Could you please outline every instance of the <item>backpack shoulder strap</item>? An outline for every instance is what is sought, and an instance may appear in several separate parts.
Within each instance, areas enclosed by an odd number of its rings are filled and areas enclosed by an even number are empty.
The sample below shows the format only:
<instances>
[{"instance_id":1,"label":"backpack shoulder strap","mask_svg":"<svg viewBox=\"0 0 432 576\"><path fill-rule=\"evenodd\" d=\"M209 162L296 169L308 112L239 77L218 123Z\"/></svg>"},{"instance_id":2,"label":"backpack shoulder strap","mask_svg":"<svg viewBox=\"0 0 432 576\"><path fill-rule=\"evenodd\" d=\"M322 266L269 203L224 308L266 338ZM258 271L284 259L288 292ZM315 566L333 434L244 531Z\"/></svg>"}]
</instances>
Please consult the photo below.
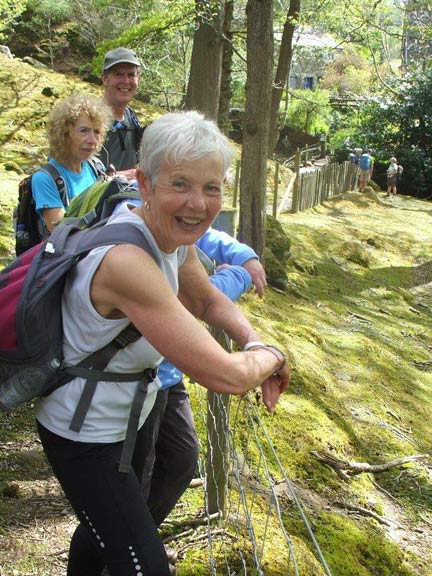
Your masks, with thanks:
<instances>
[{"instance_id":1,"label":"backpack shoulder strap","mask_svg":"<svg viewBox=\"0 0 432 576\"><path fill-rule=\"evenodd\" d=\"M157 370L149 369L136 373L130 373L126 374L107 372L105 369L111 359L119 350L136 341L141 337L141 333L131 324L125 328L110 342L101 349L96 351L89 356L85 358L76 366L63 366L63 370L72 378L77 376L86 379L82 394L80 398L69 427L71 431L80 432L83 423L91 403L98 381L119 381L123 382L138 381L144 379L148 382L155 378Z\"/></svg>"},{"instance_id":2,"label":"backpack shoulder strap","mask_svg":"<svg viewBox=\"0 0 432 576\"><path fill-rule=\"evenodd\" d=\"M135 150L138 154L145 127L146 126L142 126L135 112L132 108L128 106L127 109L133 128L134 144Z\"/></svg>"},{"instance_id":3,"label":"backpack shoulder strap","mask_svg":"<svg viewBox=\"0 0 432 576\"><path fill-rule=\"evenodd\" d=\"M97 157L96 156L86 161L87 162L96 178L97 179L101 177L105 177L106 178L105 168L102 161Z\"/></svg>"},{"instance_id":4,"label":"backpack shoulder strap","mask_svg":"<svg viewBox=\"0 0 432 576\"><path fill-rule=\"evenodd\" d=\"M128 106L127 107L126 109L129 115L131 121L134 126L141 127L141 124L135 112L132 107Z\"/></svg>"},{"instance_id":5,"label":"backpack shoulder strap","mask_svg":"<svg viewBox=\"0 0 432 576\"><path fill-rule=\"evenodd\" d=\"M75 225L67 224L61 224L55 228L47 240L45 246L44 251L49 254L53 255L61 255L67 249L74 253L75 259L83 256L95 248L103 246L122 244L132 244L141 248L149 254L158 265L160 264L160 258L156 253L149 241L137 227L129 223L114 223L106 226L108 219L105 219L90 228L82 230Z\"/></svg>"},{"instance_id":6,"label":"backpack shoulder strap","mask_svg":"<svg viewBox=\"0 0 432 576\"><path fill-rule=\"evenodd\" d=\"M66 206L70 203L69 202L67 191L67 186L66 182L64 178L56 167L52 163L48 162L41 167L36 171L41 170L49 174L56 186L63 204Z\"/></svg>"},{"instance_id":7,"label":"backpack shoulder strap","mask_svg":"<svg viewBox=\"0 0 432 576\"><path fill-rule=\"evenodd\" d=\"M123 244L132 244L141 248L149 254L158 265L162 262L149 241L137 227L129 223L113 223L106 226L107 219L100 222L96 225L86 230L82 230L82 236L77 248L77 256L101 246Z\"/></svg>"}]
</instances>

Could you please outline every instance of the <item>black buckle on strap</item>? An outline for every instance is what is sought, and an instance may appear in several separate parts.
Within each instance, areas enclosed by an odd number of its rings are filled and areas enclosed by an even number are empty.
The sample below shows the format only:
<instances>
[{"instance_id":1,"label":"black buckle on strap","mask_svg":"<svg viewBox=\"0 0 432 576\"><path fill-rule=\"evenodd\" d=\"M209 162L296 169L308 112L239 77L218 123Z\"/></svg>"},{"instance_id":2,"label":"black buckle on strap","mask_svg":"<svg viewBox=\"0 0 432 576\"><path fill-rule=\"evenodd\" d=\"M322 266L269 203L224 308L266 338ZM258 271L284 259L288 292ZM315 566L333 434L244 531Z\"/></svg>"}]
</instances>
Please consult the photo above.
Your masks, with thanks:
<instances>
[{"instance_id":1,"label":"black buckle on strap","mask_svg":"<svg viewBox=\"0 0 432 576\"><path fill-rule=\"evenodd\" d=\"M138 340L141 336L140 332L132 325L126 327L123 331L119 333L115 339L113 340L113 344L116 348L121 349L125 348L127 345L132 343Z\"/></svg>"}]
</instances>

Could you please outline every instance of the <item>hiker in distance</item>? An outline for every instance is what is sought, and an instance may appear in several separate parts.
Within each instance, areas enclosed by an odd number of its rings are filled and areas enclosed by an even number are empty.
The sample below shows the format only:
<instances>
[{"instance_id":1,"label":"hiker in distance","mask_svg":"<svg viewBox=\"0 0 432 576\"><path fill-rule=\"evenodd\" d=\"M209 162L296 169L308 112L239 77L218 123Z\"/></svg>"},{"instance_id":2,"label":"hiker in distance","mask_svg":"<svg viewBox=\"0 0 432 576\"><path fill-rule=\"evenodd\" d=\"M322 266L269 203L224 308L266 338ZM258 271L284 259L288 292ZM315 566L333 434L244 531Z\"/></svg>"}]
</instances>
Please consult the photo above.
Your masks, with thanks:
<instances>
[{"instance_id":1,"label":"hiker in distance","mask_svg":"<svg viewBox=\"0 0 432 576\"><path fill-rule=\"evenodd\" d=\"M47 122L47 132L49 143L49 162L57 171L64 184L65 198L61 196L56 181L45 168L37 170L33 175L31 181L31 187L36 209L41 218L42 237L46 236L63 217L65 212L65 208L70 200L96 181L98 174L90 160L98 150L102 143L111 120L111 110L105 105L101 104L100 100L87 94L77 93L57 103L50 112Z\"/></svg>"},{"instance_id":2,"label":"hiker in distance","mask_svg":"<svg viewBox=\"0 0 432 576\"><path fill-rule=\"evenodd\" d=\"M368 149L360 155L359 160L360 178L359 183L359 187L360 193L366 187L369 181L372 177L373 172L374 162L372 155L372 150Z\"/></svg>"},{"instance_id":3,"label":"hiker in distance","mask_svg":"<svg viewBox=\"0 0 432 576\"><path fill-rule=\"evenodd\" d=\"M141 125L134 111L129 105L136 93L139 83L141 63L133 50L120 47L109 51L105 54L101 77L104 88L103 102L110 107L114 118L98 156L109 174L122 175L129 179L135 179L135 170L138 164L139 148L144 128Z\"/></svg>"},{"instance_id":4,"label":"hiker in distance","mask_svg":"<svg viewBox=\"0 0 432 576\"><path fill-rule=\"evenodd\" d=\"M105 246L91 251L68 276L63 294L64 356L66 364L75 364L108 342L132 322L142 335L138 341L120 350L106 368L112 373L134 372L157 365L163 355L201 385L220 393L240 394L261 385L264 403L271 412L289 382L289 371L284 354L275 347L262 344L250 324L232 302L213 286L197 257L193 245L205 232L221 208L223 181L231 159L230 145L215 124L195 111L164 115L153 122L144 133L140 165L136 173L144 205L131 209L125 204L107 225L127 223L139 229L148 240L160 259L159 267L146 252L134 245ZM142 393L139 384L117 381L99 382L92 398L80 433L72 432L69 427L81 396L85 381L78 377L38 401L36 412L39 433L44 449L56 475L80 522L72 538L67 576L97 576L106 565L111 576L122 576L131 573L143 576L168 576L170 572L167 557L135 472L119 472L119 463L123 455L130 410L137 392ZM242 351L229 354L218 344L196 318L226 331ZM139 418L141 427L156 396L157 380L148 384ZM132 463L133 467L141 453L139 428Z\"/></svg>"},{"instance_id":5,"label":"hiker in distance","mask_svg":"<svg viewBox=\"0 0 432 576\"><path fill-rule=\"evenodd\" d=\"M403 171L403 167L397 163L397 159L394 157L390 158L390 163L386 171L387 177L387 197L396 196L397 192L397 178L401 175Z\"/></svg>"}]
</instances>

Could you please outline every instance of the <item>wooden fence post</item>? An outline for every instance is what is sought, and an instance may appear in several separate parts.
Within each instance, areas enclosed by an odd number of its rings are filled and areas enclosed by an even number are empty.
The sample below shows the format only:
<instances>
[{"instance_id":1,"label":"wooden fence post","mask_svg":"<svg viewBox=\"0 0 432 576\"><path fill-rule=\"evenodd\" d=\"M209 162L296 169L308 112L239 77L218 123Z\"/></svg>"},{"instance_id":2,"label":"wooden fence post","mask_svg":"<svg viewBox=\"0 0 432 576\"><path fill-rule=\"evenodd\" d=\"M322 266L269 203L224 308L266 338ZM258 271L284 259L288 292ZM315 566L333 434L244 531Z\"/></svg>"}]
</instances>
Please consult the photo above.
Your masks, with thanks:
<instances>
[{"instance_id":1,"label":"wooden fence post","mask_svg":"<svg viewBox=\"0 0 432 576\"><path fill-rule=\"evenodd\" d=\"M294 165L295 179L293 187L292 208L292 213L297 213L299 210L299 197L300 175L300 162L301 154L298 148L295 157Z\"/></svg>"},{"instance_id":2,"label":"wooden fence post","mask_svg":"<svg viewBox=\"0 0 432 576\"><path fill-rule=\"evenodd\" d=\"M218 512L223 516L225 515L226 505L226 498L230 465L229 458L229 426L230 396L208 391L207 398L207 449L206 468L207 514L213 514ZM220 330L211 330L212 334L218 342L226 348L227 345L225 333Z\"/></svg>"},{"instance_id":3,"label":"wooden fence post","mask_svg":"<svg viewBox=\"0 0 432 576\"><path fill-rule=\"evenodd\" d=\"M229 469L229 422L230 396L208 391L207 396L207 446L206 469L207 511L209 515L218 512L225 516ZM235 211L230 210L227 218L217 218L213 224L215 228L223 231L235 237ZM231 342L223 330L210 327L210 333L227 351L231 351ZM240 163L236 164L236 185L238 185L238 178Z\"/></svg>"}]
</instances>

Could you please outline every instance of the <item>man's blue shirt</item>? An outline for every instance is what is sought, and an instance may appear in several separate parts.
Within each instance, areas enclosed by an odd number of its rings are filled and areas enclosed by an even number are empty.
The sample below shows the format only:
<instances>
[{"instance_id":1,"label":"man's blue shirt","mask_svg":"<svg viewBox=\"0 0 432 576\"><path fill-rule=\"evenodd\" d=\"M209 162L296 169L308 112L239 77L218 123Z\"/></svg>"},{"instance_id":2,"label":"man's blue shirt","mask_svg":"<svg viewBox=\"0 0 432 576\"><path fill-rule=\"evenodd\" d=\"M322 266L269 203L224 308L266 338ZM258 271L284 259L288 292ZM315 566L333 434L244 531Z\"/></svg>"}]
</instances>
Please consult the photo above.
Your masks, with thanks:
<instances>
[{"instance_id":1,"label":"man's blue shirt","mask_svg":"<svg viewBox=\"0 0 432 576\"><path fill-rule=\"evenodd\" d=\"M216 265L225 264L231 264L230 268L224 269L210 276L210 281L220 290L234 302L245 292L251 287L252 280L248 271L242 267L244 263L252 258L258 258L257 254L248 246L239 242L224 232L210 228L195 244L210 258L216 261ZM180 382L184 374L165 359L159 366L158 377L161 383L163 389L168 388Z\"/></svg>"}]
</instances>

